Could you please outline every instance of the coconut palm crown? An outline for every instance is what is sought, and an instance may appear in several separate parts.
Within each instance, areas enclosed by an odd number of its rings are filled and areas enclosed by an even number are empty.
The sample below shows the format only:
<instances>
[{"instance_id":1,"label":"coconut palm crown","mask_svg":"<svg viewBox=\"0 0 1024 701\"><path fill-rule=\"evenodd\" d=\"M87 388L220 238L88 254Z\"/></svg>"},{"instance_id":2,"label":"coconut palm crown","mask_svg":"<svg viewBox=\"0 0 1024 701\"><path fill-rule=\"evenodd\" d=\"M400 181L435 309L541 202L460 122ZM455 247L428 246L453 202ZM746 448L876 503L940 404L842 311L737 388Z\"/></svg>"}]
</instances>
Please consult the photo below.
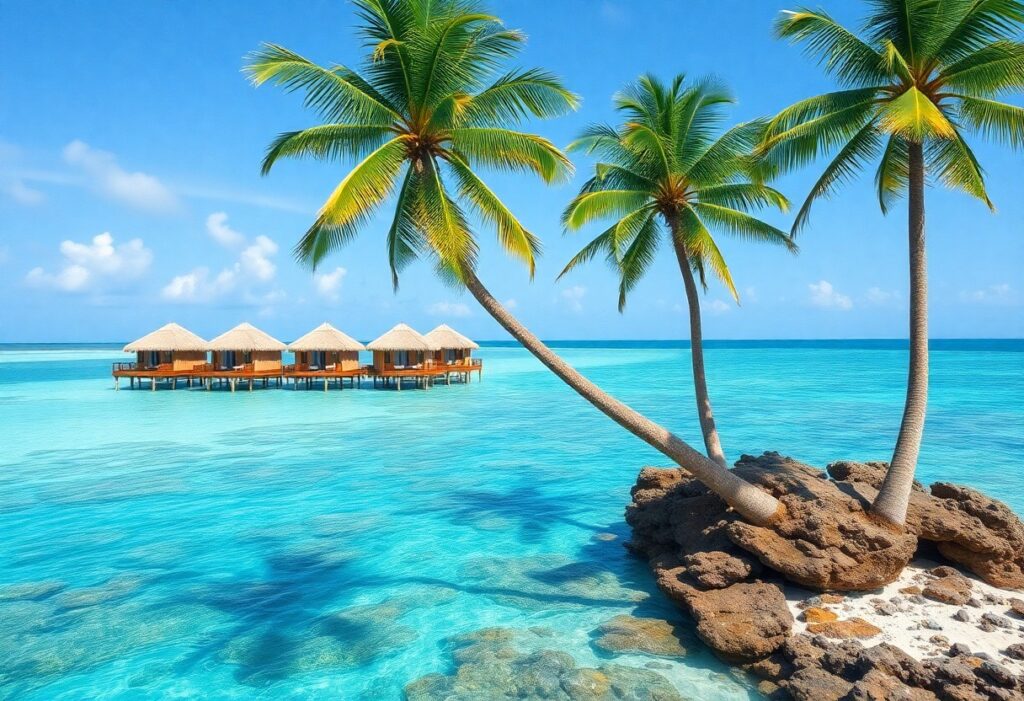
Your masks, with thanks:
<instances>
[{"instance_id":1,"label":"coconut palm crown","mask_svg":"<svg viewBox=\"0 0 1024 701\"><path fill-rule=\"evenodd\" d=\"M305 101L326 123L279 135L268 148L263 164L264 175L282 157L307 157L326 160L353 159L356 164L330 194L313 224L295 247L296 258L315 267L326 255L349 242L385 200L397 193L393 220L385 236L393 284L397 287L400 270L419 255L427 253L444 273L457 279L475 263L477 244L467 222L466 207L495 228L501 248L533 269L541 245L478 175L477 167L532 173L549 182L568 178L573 170L567 158L547 139L509 127L531 117L553 117L575 109L579 101L553 74L533 68L498 73L500 66L519 51L526 37L469 2L418 0L354 0L362 23L358 30L370 53L360 71L342 65L320 66L283 47L267 43L249 56L245 71L255 85L270 83L305 94Z\"/></svg>"},{"instance_id":2,"label":"coconut palm crown","mask_svg":"<svg viewBox=\"0 0 1024 701\"><path fill-rule=\"evenodd\" d=\"M1017 40L1024 17L1024 4L1018 0L873 0L863 36L845 28L821 10L784 11L775 28L779 36L804 45L808 53L846 89L805 99L781 111L769 123L761 149L780 170L803 165L831 152L835 154L805 200L795 220L794 233L807 224L812 202L829 194L877 158L876 180L878 201L884 213L908 190L909 145L922 144L925 170L946 186L970 194L991 207L981 167L963 135L969 129L1013 147L1024 147L1024 108L998 101L997 95L1024 89L1024 44Z\"/></svg>"},{"instance_id":3,"label":"coconut palm crown","mask_svg":"<svg viewBox=\"0 0 1024 701\"><path fill-rule=\"evenodd\" d=\"M628 295L650 267L664 239L681 246L686 259L706 288L706 270L711 269L738 302L739 297L729 270L710 230L719 229L743 238L782 245L795 251L793 239L785 232L749 214L747 210L770 205L784 211L789 207L786 197L754 176L757 170L750 154L764 125L756 120L723 131L724 115L723 107L735 101L727 89L713 80L704 78L687 87L681 74L668 85L647 74L615 96L615 107L626 118L621 126L593 125L569 149L599 156L594 173L566 209L561 220L567 229L576 230L594 221L610 218L616 220L569 261L561 275L601 253L619 274L619 310L623 311Z\"/></svg>"},{"instance_id":4,"label":"coconut palm crown","mask_svg":"<svg viewBox=\"0 0 1024 701\"><path fill-rule=\"evenodd\" d=\"M760 150L774 169L784 170L810 162L825 154L834 154L808 195L795 220L794 232L807 224L811 206L877 159L875 179L881 210L886 213L897 199L907 194L910 309L910 356L905 407L891 463L872 509L879 516L900 526L905 520L924 427L928 386L927 266L926 261L924 189L928 178L973 196L992 208L980 164L964 136L969 130L1013 148L1024 146L1024 108L999 101L1000 94L1024 90L1024 46L1019 39L1024 18L1024 4L1019 0L872 0L862 36L843 27L822 11L803 9L784 13L777 24L777 35L801 44L845 89L800 101L779 113L768 125Z\"/></svg>"},{"instance_id":5,"label":"coconut palm crown","mask_svg":"<svg viewBox=\"0 0 1024 701\"><path fill-rule=\"evenodd\" d=\"M706 290L708 268L723 282L738 302L738 295L728 267L710 229L720 229L745 238L796 248L788 234L749 214L746 210L770 205L785 211L788 203L784 196L755 177L756 163L750 154L764 125L756 121L723 130L724 107L734 100L725 87L707 78L688 85L681 74L668 85L647 74L615 96L615 105L625 120L620 127L592 126L569 148L599 155L594 175L562 214L566 229L577 229L596 219L614 219L613 223L582 249L564 268L562 275L601 252L619 276L619 311L623 310L629 293L653 263L661 243L667 239L674 251L683 280L689 314L692 365L697 408L707 456L726 468L728 464L716 427L705 377L699 296L694 273Z\"/></svg>"}]
</instances>

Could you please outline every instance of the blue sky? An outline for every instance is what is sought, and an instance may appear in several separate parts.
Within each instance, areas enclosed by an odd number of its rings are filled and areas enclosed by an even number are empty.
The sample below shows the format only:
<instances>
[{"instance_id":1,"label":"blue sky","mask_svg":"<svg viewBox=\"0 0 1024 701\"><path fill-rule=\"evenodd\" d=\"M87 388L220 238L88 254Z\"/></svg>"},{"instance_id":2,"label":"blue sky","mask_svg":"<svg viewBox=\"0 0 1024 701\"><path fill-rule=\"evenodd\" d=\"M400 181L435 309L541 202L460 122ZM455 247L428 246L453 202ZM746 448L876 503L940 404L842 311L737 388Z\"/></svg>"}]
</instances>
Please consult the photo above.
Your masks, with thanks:
<instances>
[{"instance_id":1,"label":"blue sky","mask_svg":"<svg viewBox=\"0 0 1024 701\"><path fill-rule=\"evenodd\" d=\"M362 55L351 4L339 1L222 3L20 0L0 5L7 59L0 80L0 296L0 342L117 341L135 337L173 319L208 337L246 319L287 341L326 319L360 338L370 338L401 320L424 330L444 321L479 339L505 338L504 332L468 296L441 285L424 262L407 270L398 295L391 292L383 240L386 217L370 223L357 243L327 260L318 278L294 262L289 252L322 201L345 172L344 164L287 161L261 179L258 161L275 134L315 124L298 96L248 85L240 73L243 55L265 40L280 43L317 61L357 65ZM719 75L736 92L735 121L763 115L834 86L796 49L772 38L771 23L785 0L702 2L504 2L489 7L531 38L517 65L546 67L584 98L579 113L530 127L564 146L588 122L613 120L612 93L643 72ZM710 338L832 338L903 337L906 332L906 209L880 215L869 175L818 208L800 240L800 255L719 237L744 301L738 308L716 283L704 297L705 335ZM580 159L574 182L550 188L527 178L493 175L488 180L546 245L535 280L496 250L489 233L483 235L480 277L538 334L547 338L686 338L683 286L668 248L621 316L616 310L616 280L605 266L595 263L555 283L557 272L592 232L565 236L558 223L560 212L587 174L588 163ZM975 140L998 213L962 195L932 188L927 199L933 337L1024 337L1024 205L1021 155ZM778 183L795 203L805 195L817 173L812 167ZM854 25L860 8L854 2L825 3L837 17ZM790 220L779 214L765 216L785 228Z\"/></svg>"}]
</instances>

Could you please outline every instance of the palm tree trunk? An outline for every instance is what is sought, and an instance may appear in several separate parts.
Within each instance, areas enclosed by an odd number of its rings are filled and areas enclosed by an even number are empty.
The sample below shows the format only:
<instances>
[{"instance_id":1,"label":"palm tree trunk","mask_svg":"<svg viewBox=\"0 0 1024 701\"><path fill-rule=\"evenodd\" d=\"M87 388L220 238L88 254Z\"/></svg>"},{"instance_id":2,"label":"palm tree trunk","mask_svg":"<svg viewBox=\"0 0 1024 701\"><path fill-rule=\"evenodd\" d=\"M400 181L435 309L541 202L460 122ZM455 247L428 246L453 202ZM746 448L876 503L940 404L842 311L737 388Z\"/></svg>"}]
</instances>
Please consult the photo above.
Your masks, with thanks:
<instances>
[{"instance_id":1,"label":"palm tree trunk","mask_svg":"<svg viewBox=\"0 0 1024 701\"><path fill-rule=\"evenodd\" d=\"M497 301L483 285L471 269L464 273L466 287L486 311L503 327L540 361L581 396L621 426L667 456L688 471L725 501L750 522L759 525L770 523L781 514L784 508L777 499L704 456L663 427L651 421L625 404L606 393L564 361L528 330Z\"/></svg>"},{"instance_id":2,"label":"palm tree trunk","mask_svg":"<svg viewBox=\"0 0 1024 701\"><path fill-rule=\"evenodd\" d=\"M927 273L925 239L924 185L925 173L922 144L911 142L909 146L909 196L908 201L910 288L910 309L909 368L905 408L893 456L881 489L872 506L873 512L894 524L902 525L905 520L924 427L927 401L928 383Z\"/></svg>"},{"instance_id":3,"label":"palm tree trunk","mask_svg":"<svg viewBox=\"0 0 1024 701\"><path fill-rule=\"evenodd\" d=\"M673 234L673 244L684 283L687 299L689 315L692 368L698 415L708 457L724 467L728 467L716 427L706 382L703 354L700 299L686 250L684 244Z\"/></svg>"}]
</instances>

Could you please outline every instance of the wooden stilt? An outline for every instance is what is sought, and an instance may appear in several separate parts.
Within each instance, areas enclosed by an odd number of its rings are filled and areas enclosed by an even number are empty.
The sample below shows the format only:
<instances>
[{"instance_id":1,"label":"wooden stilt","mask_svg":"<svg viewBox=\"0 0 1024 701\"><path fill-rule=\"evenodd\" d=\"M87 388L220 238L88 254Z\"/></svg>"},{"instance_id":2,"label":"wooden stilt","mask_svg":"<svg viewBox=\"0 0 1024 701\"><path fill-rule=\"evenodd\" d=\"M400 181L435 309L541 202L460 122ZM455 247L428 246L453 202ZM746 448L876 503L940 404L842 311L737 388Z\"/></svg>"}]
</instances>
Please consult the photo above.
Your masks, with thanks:
<instances>
[{"instance_id":1,"label":"wooden stilt","mask_svg":"<svg viewBox=\"0 0 1024 701\"><path fill-rule=\"evenodd\" d=\"M115 377L114 379L115 391L119 391L119 377Z\"/></svg>"}]
</instances>

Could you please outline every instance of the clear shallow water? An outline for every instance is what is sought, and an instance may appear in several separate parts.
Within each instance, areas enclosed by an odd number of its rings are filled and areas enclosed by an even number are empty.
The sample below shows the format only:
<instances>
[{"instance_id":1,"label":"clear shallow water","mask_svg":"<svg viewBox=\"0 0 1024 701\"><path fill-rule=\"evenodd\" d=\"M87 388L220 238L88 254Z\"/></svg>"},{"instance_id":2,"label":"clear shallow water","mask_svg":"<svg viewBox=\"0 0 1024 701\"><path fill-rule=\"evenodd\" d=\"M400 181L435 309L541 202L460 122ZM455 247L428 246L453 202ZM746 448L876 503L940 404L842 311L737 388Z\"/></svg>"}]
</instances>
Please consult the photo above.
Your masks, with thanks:
<instances>
[{"instance_id":1,"label":"clear shallow water","mask_svg":"<svg viewBox=\"0 0 1024 701\"><path fill-rule=\"evenodd\" d=\"M112 391L108 363L123 356L111 347L0 347L0 698L49 699L236 698L399 699L404 685L426 674L454 672L451 637L494 625L522 630L518 646L568 651L581 666L662 664L658 671L692 699L747 699L755 693L697 646L682 663L638 655L609 656L592 645L596 627L618 613L679 617L660 599L643 564L625 556L622 511L638 467L664 460L591 409L518 348L486 347L484 382L427 391L286 391L224 392ZM887 459L902 408L905 351L886 343L722 343L707 350L709 380L726 450L732 457L773 448L818 465L837 458ZM1024 342L942 344L932 355L932 399L919 473L922 480L948 479L981 487L1023 513ZM580 344L563 350L565 357L618 396L699 444L686 349L677 344Z\"/></svg>"}]
</instances>

